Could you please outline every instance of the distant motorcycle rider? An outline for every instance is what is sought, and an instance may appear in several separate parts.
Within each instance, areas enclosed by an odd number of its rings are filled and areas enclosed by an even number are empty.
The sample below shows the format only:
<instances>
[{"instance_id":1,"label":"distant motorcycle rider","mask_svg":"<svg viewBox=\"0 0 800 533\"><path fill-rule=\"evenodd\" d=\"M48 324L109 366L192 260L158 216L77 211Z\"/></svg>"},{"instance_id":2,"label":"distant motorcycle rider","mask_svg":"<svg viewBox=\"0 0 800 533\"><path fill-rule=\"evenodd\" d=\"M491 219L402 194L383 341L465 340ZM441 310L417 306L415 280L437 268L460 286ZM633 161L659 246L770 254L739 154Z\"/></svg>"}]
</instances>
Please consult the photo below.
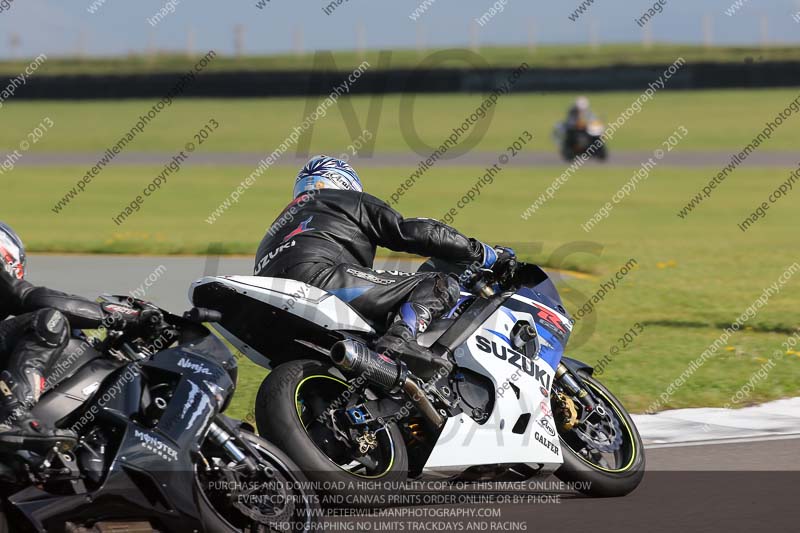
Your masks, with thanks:
<instances>
[{"instance_id":1,"label":"distant motorcycle rider","mask_svg":"<svg viewBox=\"0 0 800 533\"><path fill-rule=\"evenodd\" d=\"M48 423L34 418L30 412L47 386L45 377L51 365L63 351L69 339L70 328L97 328L102 325L114 329L121 329L138 321L138 311L120 306L105 306L80 297L69 295L43 287L35 286L24 279L26 272L26 257L23 242L10 226L0 222L0 321L0 387L0 448L24 448L32 450L75 439L74 431L52 428Z\"/></svg>"},{"instance_id":2,"label":"distant motorcycle rider","mask_svg":"<svg viewBox=\"0 0 800 533\"><path fill-rule=\"evenodd\" d=\"M579 96L575 101L568 111L565 123L567 138L567 143L570 145L574 144L576 133L585 130L589 122L593 117L588 98L584 96Z\"/></svg>"},{"instance_id":3,"label":"distant motorcycle rider","mask_svg":"<svg viewBox=\"0 0 800 533\"><path fill-rule=\"evenodd\" d=\"M293 192L293 200L271 226L258 248L254 270L255 275L298 280L328 291L347 302L379 330L388 327L374 349L407 360L436 362L429 351L419 345L415 340L433 321L456 304L460 291L459 282L452 276L437 272L409 273L372 270L377 246L487 268L499 261L506 262L515 255L511 249L493 247L463 235L456 230L435 220L419 218L406 219L380 199L363 192L361 181L353 168L345 161L322 155L310 159L297 176Z\"/></svg>"}]
</instances>

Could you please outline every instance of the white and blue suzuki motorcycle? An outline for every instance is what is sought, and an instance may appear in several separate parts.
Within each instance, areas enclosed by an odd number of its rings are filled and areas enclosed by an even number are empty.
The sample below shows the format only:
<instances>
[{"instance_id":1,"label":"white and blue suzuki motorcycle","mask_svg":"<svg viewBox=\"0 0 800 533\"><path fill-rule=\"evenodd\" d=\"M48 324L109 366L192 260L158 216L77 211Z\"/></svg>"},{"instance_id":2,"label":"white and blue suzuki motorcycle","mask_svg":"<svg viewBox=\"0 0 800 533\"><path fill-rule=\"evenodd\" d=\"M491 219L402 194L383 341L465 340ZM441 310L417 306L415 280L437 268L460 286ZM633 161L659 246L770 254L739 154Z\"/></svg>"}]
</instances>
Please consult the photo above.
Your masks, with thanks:
<instances>
[{"instance_id":1,"label":"white and blue suzuki motorcycle","mask_svg":"<svg viewBox=\"0 0 800 533\"><path fill-rule=\"evenodd\" d=\"M419 342L436 354L435 362L395 361L370 349L380 334L352 308L334 295L297 281L253 276L206 277L193 283L189 294L195 306L218 310L223 318L215 327L237 348L256 363L272 370L259 389L255 411L259 432L282 449L315 482L340 498L364 490L377 491L405 480L522 480L552 474L592 496L622 496L635 489L643 477L645 462L642 442L634 423L620 402L592 374L592 367L564 355L573 324L548 274L537 266L520 263L500 275L488 269L460 277L465 288L457 305L420 335Z\"/></svg>"}]
</instances>

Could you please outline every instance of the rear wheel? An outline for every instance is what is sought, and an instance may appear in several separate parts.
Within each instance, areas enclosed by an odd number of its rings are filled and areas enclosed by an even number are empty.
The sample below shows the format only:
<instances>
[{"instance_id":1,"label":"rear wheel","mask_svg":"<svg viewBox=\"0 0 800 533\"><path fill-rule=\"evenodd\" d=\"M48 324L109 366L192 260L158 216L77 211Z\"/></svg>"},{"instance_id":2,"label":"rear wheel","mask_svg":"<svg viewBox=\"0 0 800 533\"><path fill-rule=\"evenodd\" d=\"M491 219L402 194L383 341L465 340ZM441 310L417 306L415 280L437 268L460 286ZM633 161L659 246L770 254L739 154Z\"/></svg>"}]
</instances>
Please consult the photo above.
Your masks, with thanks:
<instances>
[{"instance_id":1,"label":"rear wheel","mask_svg":"<svg viewBox=\"0 0 800 533\"><path fill-rule=\"evenodd\" d=\"M584 373L579 374L589 393L594 397L599 409L584 422L576 425L570 429L564 429L563 420L556 420L565 463L555 473L556 477L567 482L575 482L577 489L586 494L599 497L623 496L634 490L642 480L645 468L645 460L642 440L630 416L616 397L597 380ZM555 397L552 401L554 414L564 407Z\"/></svg>"},{"instance_id":2,"label":"rear wheel","mask_svg":"<svg viewBox=\"0 0 800 533\"><path fill-rule=\"evenodd\" d=\"M351 397L356 394L348 383L330 372L330 366L316 361L306 360L285 363L273 371L261 385L256 402L256 420L260 434L274 442L292 458L311 480L317 482L317 489L334 497L323 498L323 503L370 507L383 504L379 496L398 492L398 483L406 481L408 469L407 451L400 430L393 424L367 429L358 429L340 424L332 413L364 400Z\"/></svg>"}]
</instances>

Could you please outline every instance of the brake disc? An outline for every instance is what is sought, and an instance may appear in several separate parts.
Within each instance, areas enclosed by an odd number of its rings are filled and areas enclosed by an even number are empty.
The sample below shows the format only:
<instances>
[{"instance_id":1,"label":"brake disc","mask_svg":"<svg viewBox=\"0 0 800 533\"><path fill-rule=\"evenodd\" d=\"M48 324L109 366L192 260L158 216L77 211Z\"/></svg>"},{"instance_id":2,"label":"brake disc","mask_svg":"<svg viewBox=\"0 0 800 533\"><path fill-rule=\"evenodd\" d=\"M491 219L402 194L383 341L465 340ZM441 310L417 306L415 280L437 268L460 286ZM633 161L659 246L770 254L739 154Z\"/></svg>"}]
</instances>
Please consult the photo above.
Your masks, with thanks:
<instances>
[{"instance_id":1,"label":"brake disc","mask_svg":"<svg viewBox=\"0 0 800 533\"><path fill-rule=\"evenodd\" d=\"M259 476L266 480L260 483L256 481L244 482L239 485L250 489L237 491L231 494L231 501L234 507L245 516L260 524L267 525L278 531L291 531L291 518L294 511L294 505L289 487L289 481L269 467L269 471L264 471L265 476Z\"/></svg>"},{"instance_id":2,"label":"brake disc","mask_svg":"<svg viewBox=\"0 0 800 533\"><path fill-rule=\"evenodd\" d=\"M608 408L598 404L597 410L583 422L572 429L584 443L591 448L598 451L608 453L612 453L618 450L621 446L623 441L621 428L617 418L611 415ZM600 421L596 424L589 420L594 417L600 417Z\"/></svg>"}]
</instances>

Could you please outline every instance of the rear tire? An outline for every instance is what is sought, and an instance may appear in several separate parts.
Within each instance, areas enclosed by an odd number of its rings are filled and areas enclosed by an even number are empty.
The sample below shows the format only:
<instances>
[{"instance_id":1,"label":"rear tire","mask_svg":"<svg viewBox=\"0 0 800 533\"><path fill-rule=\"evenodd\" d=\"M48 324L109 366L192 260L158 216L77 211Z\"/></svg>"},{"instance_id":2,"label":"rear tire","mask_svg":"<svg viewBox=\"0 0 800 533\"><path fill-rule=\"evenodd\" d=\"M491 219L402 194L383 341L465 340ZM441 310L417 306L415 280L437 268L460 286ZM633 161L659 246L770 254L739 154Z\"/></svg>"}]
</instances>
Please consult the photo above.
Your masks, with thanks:
<instances>
[{"instance_id":1,"label":"rear tire","mask_svg":"<svg viewBox=\"0 0 800 533\"><path fill-rule=\"evenodd\" d=\"M623 496L631 492L640 484L645 472L645 458L642 440L630 416L616 397L604 386L600 382L581 371L580 377L593 394L611 407L620 425L622 432L623 444L628 451L623 460L625 463L618 468L607 469L591 463L573 449L567 441L573 441L568 434L572 431L558 428L564 461L563 465L556 471L555 476L563 481L576 483L579 491L592 497L614 497Z\"/></svg>"},{"instance_id":2,"label":"rear tire","mask_svg":"<svg viewBox=\"0 0 800 533\"><path fill-rule=\"evenodd\" d=\"M369 496L395 494L399 493L399 484L405 481L408 475L408 457L403 437L396 424L386 425L386 431L382 436L378 452L384 460L377 472L370 474L350 473L323 452L305 427L320 429L319 414L333 402L346 397L341 394L349 385L330 372L331 366L312 360L299 360L282 364L269 374L260 387L256 401L255 414L259 433L282 449L305 473L308 478L316 483L318 490L331 496L322 498L323 505L345 505L355 507L385 506L386 502ZM332 431L329 439L322 424L322 437L328 446L337 447ZM305 389L308 397L317 399L317 405L311 405L302 398Z\"/></svg>"}]
</instances>

